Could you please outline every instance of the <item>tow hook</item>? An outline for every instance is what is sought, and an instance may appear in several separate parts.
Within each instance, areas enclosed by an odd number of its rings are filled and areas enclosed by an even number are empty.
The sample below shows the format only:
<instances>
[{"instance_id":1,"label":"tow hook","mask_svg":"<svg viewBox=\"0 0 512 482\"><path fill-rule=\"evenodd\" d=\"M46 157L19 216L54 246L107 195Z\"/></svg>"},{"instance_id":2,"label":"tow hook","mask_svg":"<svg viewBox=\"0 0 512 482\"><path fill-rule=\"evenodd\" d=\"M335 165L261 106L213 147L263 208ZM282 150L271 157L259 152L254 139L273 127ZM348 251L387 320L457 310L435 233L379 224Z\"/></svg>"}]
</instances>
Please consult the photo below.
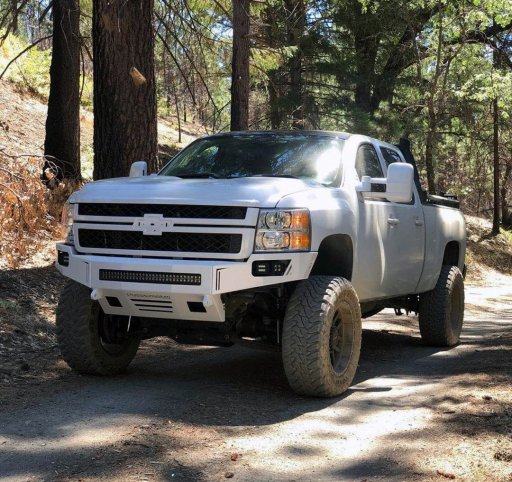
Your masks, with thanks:
<instances>
[{"instance_id":1,"label":"tow hook","mask_svg":"<svg viewBox=\"0 0 512 482\"><path fill-rule=\"evenodd\" d=\"M93 289L90 296L93 301L97 301L103 298L104 297L103 292L101 289Z\"/></svg>"}]
</instances>

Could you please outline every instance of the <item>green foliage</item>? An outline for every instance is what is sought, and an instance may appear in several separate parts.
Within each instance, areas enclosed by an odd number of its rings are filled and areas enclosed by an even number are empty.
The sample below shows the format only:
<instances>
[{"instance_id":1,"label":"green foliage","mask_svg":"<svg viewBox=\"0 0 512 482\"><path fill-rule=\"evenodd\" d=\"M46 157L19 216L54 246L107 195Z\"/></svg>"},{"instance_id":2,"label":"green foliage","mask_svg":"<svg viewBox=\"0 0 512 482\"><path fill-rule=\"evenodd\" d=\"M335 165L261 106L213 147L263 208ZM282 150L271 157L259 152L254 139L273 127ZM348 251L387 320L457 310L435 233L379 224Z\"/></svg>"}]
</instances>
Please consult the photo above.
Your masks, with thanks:
<instances>
[{"instance_id":1,"label":"green foliage","mask_svg":"<svg viewBox=\"0 0 512 482\"><path fill-rule=\"evenodd\" d=\"M11 64L3 78L11 81L15 83L22 89L30 92L44 99L48 98L50 86L51 44L51 39L30 49ZM0 73L4 70L10 61L23 51L29 44L21 36L10 34L3 43L0 44ZM82 95L81 102L83 107L92 110L93 100L93 89L92 72L85 71L85 75L80 78Z\"/></svg>"},{"instance_id":2,"label":"green foliage","mask_svg":"<svg viewBox=\"0 0 512 482\"><path fill-rule=\"evenodd\" d=\"M93 179L94 157L93 145L82 145L80 151L81 171L82 177L85 182L91 181Z\"/></svg>"},{"instance_id":3,"label":"green foliage","mask_svg":"<svg viewBox=\"0 0 512 482\"><path fill-rule=\"evenodd\" d=\"M30 91L44 98L48 97L49 91L49 71L51 60L51 49L46 49L42 50L35 47L24 54L9 67L4 77L18 84L22 88ZM2 72L9 62L25 48L27 47L27 43L23 41L18 37L13 35L9 35L3 44L0 45L0 72Z\"/></svg>"}]
</instances>

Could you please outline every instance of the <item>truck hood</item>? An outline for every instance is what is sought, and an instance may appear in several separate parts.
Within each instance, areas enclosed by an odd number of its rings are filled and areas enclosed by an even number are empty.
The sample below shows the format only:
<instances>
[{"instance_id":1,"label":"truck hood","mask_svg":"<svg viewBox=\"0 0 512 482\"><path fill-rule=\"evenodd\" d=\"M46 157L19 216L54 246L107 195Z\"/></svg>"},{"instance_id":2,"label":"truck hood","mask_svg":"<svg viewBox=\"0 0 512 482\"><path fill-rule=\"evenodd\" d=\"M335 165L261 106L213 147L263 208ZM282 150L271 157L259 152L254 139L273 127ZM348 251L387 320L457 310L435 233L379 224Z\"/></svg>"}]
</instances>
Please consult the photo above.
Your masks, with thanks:
<instances>
[{"instance_id":1,"label":"truck hood","mask_svg":"<svg viewBox=\"0 0 512 482\"><path fill-rule=\"evenodd\" d=\"M153 204L179 204L260 207L274 207L283 197L308 190L323 188L321 184L304 180L284 178L256 178L214 179L182 179L173 177L157 176L107 179L90 183L71 196L70 202L75 203L130 203Z\"/></svg>"}]
</instances>

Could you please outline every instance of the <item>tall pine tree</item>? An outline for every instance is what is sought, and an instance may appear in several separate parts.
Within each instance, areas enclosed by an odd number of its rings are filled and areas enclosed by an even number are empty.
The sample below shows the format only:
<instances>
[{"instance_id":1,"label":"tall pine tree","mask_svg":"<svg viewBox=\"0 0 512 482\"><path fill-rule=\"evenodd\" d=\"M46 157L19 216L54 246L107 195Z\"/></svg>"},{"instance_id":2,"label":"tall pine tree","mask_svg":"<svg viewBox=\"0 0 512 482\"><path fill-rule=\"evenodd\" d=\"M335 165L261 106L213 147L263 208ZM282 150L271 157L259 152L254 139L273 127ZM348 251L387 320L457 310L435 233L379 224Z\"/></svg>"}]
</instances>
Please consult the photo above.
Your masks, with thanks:
<instances>
[{"instance_id":1,"label":"tall pine tree","mask_svg":"<svg viewBox=\"0 0 512 482\"><path fill-rule=\"evenodd\" d=\"M79 26L80 12L78 0L53 0L53 23L52 56L50 71L51 80L46 125L46 133L44 146L45 162L42 178L46 181L55 176L58 180L67 179L80 180L80 120L79 116L80 100L80 37Z\"/></svg>"},{"instance_id":2,"label":"tall pine tree","mask_svg":"<svg viewBox=\"0 0 512 482\"><path fill-rule=\"evenodd\" d=\"M249 127L249 107L250 85L249 66L250 44L249 38L250 18L249 16L250 0L233 0L233 46L232 69L231 106L231 131L247 130Z\"/></svg>"},{"instance_id":3,"label":"tall pine tree","mask_svg":"<svg viewBox=\"0 0 512 482\"><path fill-rule=\"evenodd\" d=\"M93 6L93 50L94 72L94 180L128 175L130 166L134 161L143 160L148 161L149 171L157 169L157 131L156 86L154 68L153 0L134 1L95 0Z\"/></svg>"}]
</instances>

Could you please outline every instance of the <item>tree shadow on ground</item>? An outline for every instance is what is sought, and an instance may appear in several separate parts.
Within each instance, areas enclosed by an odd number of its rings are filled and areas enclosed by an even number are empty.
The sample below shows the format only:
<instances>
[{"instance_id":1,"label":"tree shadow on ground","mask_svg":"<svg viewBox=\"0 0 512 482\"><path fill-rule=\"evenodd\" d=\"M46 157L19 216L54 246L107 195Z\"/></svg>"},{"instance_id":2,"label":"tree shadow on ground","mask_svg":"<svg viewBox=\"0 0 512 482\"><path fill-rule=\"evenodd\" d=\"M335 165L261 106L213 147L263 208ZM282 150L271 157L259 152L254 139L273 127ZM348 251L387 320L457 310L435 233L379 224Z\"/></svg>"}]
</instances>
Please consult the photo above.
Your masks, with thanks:
<instances>
[{"instance_id":1,"label":"tree shadow on ground","mask_svg":"<svg viewBox=\"0 0 512 482\"><path fill-rule=\"evenodd\" d=\"M324 410L336 406L335 414L329 416L330 430L309 428L305 439L317 437L331 438L343 432L346 426L362 423L372 414L421 408L436 413L448 404L456 407L468 401L451 397L450 393L432 393L431 387L453 378L452 387L485 388L491 378L504 383L512 378L512 326L503 324L503 317L497 320L485 313L486 319L471 320L465 327L462 345L455 350L423 346L419 338L390 330L364 330L360 365L352 388L342 396L331 399L315 399L298 396L290 390L283 371L279 353L255 351L240 347L226 349L180 346L166 339L145 342L126 375L109 379L77 375L61 368L57 379L46 385L44 381L27 394L31 399L0 413L0 476L21 478L31 474L50 479L75 475L93 477L121 476L128 460L134 466L147 464L149 458L158 460L169 452L180 453L192 442L175 427L208 427L220 437L227 438L250 430L262 437L270 427L304 416L322 419ZM386 474L390 481L394 477L416 477L418 468L403 463L415 449L396 454L386 447L393 440L407 441L412 434L405 432L380 435L381 449L374 453L368 452L352 462L326 464L320 476L344 479ZM481 417L486 408L478 406L474 416L463 410L445 414L440 426L454 433L468 434L468 416L490 423L471 423L471 435L482 433L500 436L510 425L509 408L495 405L492 416ZM75 435L86 430L95 433L114 431L121 426L132 426L142 420L151 420L148 437L121 439L115 443L101 444L93 437L89 441L73 442ZM184 465L177 461L167 461L159 472L166 481L172 476L189 480L209 479L208 460ZM318 460L318 452L298 442L286 445L287 456ZM417 387L418 396L414 399L390 397L398 387ZM4 296L15 296L18 292L4 275L1 280ZM396 319L396 328L412 326L410 318ZM270 480L275 475L270 472L255 475L254 480ZM44 269L36 275L42 278L55 276ZM357 402L362 395L370 397L363 403ZM37 312L38 301L30 305ZM418 431L416 437L426 436L423 431ZM39 319L40 324L48 324L47 319ZM51 287L57 289L60 280Z\"/></svg>"},{"instance_id":2,"label":"tree shadow on ground","mask_svg":"<svg viewBox=\"0 0 512 482\"><path fill-rule=\"evenodd\" d=\"M65 397L47 394L19 414L23 419L34 420L34 425L29 427L11 422L13 414L0 416L0 436L12 440L37 442L43 434L48 444L70 437L70 427L88 426L90 430L104 430L125 421L126 417L150 418L160 423L172 423L215 427L227 436L235 430L254 426L264 431L267 426L288 421L306 414L314 414L336 403L341 407L354 395L362 391L386 394L394 389L392 384L387 385L386 379L402 379L404 383L417 384L419 378L430 384L445 377L466 374L502 375L511 365L495 362L510 353L512 337L502 339L499 347L490 343L479 345L493 347L489 352L468 350L454 357L436 357L444 351L422 346L419 340L399 334L365 331L361 363L354 385L377 378L381 380L378 386L354 387L341 397L325 400L297 396L289 389L281 367L279 355L235 347L228 350L180 347L166 341L144 348L128 374L112 379L91 377L65 376L69 391ZM146 457L148 451L154 459L166 447L178 452L186 442L166 438L159 430L153 435L147 451L143 446L133 453L124 447L120 456L116 445L110 447L84 446L75 454L66 447L48 452L39 447L32 453L24 453L25 466L14 465L8 461L17 459L17 452L4 449L1 473L8 476L22 476L29 467L44 474L47 458L57 461L62 470L74 467L81 476L94 476L107 469L99 460L98 465L85 463L96 451L104 459L112 460L112 469L121 470L118 466L129 456L133 463ZM447 396L425 398L421 403L387 399L341 410L331 422L335 428L362 422L369 413L393 407L398 410L406 410L419 405L434 410L447 401ZM356 477L375 474L405 475L407 471L403 464L395 467L386 462L385 449L372 464L369 459L343 467L326 467L326 474L335 477ZM195 474L191 480L201 480L206 469L201 463L196 466L174 464L165 468L186 478ZM467 431L467 421L462 414L459 418L455 415L446 421L452 431ZM498 425L474 426L473 433L479 430L503 433ZM295 453L304 451L290 444L289 450ZM395 434L391 437L407 437L408 434ZM302 457L312 457L316 455L302 453Z\"/></svg>"},{"instance_id":3,"label":"tree shadow on ground","mask_svg":"<svg viewBox=\"0 0 512 482\"><path fill-rule=\"evenodd\" d=\"M54 308L64 280L52 265L38 268L0 271L0 386L10 383L19 376L32 376L34 370L40 370L47 360L48 355L43 354L55 351L56 347L54 317Z\"/></svg>"}]
</instances>

